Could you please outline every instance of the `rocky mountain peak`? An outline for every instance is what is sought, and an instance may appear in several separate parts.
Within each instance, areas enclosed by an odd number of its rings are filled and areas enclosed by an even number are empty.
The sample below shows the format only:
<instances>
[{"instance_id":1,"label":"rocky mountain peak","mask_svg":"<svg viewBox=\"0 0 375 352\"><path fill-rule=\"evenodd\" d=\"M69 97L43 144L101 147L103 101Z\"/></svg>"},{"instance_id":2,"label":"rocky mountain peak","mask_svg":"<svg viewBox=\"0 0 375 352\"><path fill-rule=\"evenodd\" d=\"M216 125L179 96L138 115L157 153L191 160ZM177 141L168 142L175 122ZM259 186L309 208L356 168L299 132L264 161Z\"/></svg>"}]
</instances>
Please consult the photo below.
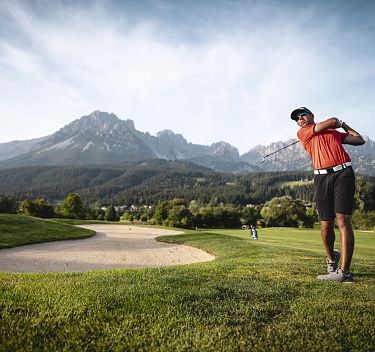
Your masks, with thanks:
<instances>
[{"instance_id":1,"label":"rocky mountain peak","mask_svg":"<svg viewBox=\"0 0 375 352\"><path fill-rule=\"evenodd\" d=\"M238 149L226 142L222 141L215 143L213 143L209 148L210 150L213 155L228 158L235 160L239 159L239 153Z\"/></svg>"},{"instance_id":2,"label":"rocky mountain peak","mask_svg":"<svg viewBox=\"0 0 375 352\"><path fill-rule=\"evenodd\" d=\"M54 137L59 138L69 136L73 136L79 134L86 133L101 134L108 135L120 131L124 132L131 131L131 132L135 130L134 122L132 120L128 120L124 121L118 118L115 114L111 113L104 112L97 110L89 114L82 117L73 121L55 133Z\"/></svg>"},{"instance_id":3,"label":"rocky mountain peak","mask_svg":"<svg viewBox=\"0 0 375 352\"><path fill-rule=\"evenodd\" d=\"M133 132L136 131L134 122L135 121L128 119L124 121L124 123L129 130Z\"/></svg>"},{"instance_id":4,"label":"rocky mountain peak","mask_svg":"<svg viewBox=\"0 0 375 352\"><path fill-rule=\"evenodd\" d=\"M79 119L74 121L70 124L72 128L76 128L80 130L94 130L102 132L107 132L112 129L117 125L119 125L122 121L115 115L111 113L111 114L97 110L89 115L83 116Z\"/></svg>"},{"instance_id":5,"label":"rocky mountain peak","mask_svg":"<svg viewBox=\"0 0 375 352\"><path fill-rule=\"evenodd\" d=\"M157 135L155 136L161 140L186 144L187 142L185 138L180 134L177 134L172 131L168 129L164 129L156 134Z\"/></svg>"}]
</instances>

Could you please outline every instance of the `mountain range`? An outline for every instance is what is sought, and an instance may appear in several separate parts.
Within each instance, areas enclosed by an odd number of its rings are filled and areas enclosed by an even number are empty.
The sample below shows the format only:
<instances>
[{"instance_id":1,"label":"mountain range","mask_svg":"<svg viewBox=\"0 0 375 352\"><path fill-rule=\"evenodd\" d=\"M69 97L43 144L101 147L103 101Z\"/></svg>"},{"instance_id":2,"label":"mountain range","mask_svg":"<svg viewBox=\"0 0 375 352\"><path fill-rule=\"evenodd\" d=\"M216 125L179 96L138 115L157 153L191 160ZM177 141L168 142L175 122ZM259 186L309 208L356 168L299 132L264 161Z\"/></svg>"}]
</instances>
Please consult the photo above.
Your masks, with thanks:
<instances>
[{"instance_id":1,"label":"mountain range","mask_svg":"<svg viewBox=\"0 0 375 352\"><path fill-rule=\"evenodd\" d=\"M94 111L93 113L75 120L51 135L35 139L22 141L14 141L0 144L0 168L4 169L22 166L47 165L99 165L157 159L176 160L182 160L197 164L220 172L235 173L242 173L270 171L311 170L311 163L304 149L298 144L284 150L266 159L265 163L260 163L263 156L290 144L293 140L282 142L273 143L267 146L256 146L241 156L237 148L225 142L221 141L208 146L190 143L181 135L169 130L160 131L155 136L137 130L132 120L122 120L112 113ZM375 175L375 142L367 138L367 143L360 147L346 146L356 170L363 174Z\"/></svg>"}]
</instances>

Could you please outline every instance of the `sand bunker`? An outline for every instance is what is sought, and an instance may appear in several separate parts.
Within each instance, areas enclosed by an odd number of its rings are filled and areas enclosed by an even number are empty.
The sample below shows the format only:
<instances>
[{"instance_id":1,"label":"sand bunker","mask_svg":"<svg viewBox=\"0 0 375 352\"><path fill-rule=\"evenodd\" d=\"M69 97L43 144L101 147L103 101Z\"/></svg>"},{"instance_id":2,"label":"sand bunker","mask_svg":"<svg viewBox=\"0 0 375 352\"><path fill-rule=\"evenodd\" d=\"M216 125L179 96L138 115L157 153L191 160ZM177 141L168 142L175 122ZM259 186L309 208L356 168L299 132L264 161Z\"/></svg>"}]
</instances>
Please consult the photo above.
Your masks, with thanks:
<instances>
[{"instance_id":1,"label":"sand bunker","mask_svg":"<svg viewBox=\"0 0 375 352\"><path fill-rule=\"evenodd\" d=\"M82 225L81 227L97 231L96 235L87 239L61 241L29 245L0 250L0 271L17 272L77 272L101 269L155 267L186 264L213 260L214 256L200 249L183 245L162 243L155 240L156 236L179 234L180 232L170 230L119 225L97 224L93 225Z\"/></svg>"}]
</instances>

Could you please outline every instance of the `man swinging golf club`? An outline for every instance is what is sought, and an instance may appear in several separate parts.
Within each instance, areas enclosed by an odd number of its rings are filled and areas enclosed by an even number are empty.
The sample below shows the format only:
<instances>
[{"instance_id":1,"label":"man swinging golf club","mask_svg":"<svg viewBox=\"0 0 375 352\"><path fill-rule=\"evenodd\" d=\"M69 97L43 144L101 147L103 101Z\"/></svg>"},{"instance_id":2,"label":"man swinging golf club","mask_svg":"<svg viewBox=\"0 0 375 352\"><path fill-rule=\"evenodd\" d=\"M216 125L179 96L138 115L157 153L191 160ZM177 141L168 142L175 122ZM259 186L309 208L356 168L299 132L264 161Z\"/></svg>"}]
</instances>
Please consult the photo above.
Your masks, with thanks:
<instances>
[{"instance_id":1,"label":"man swinging golf club","mask_svg":"<svg viewBox=\"0 0 375 352\"><path fill-rule=\"evenodd\" d=\"M353 278L349 270L354 248L354 235L349 218L353 210L355 187L355 180L350 157L341 144L360 145L366 143L361 135L345 123L336 118L330 118L325 121L314 123L314 115L308 108L302 107L291 112L291 119L296 121L300 128L297 134L299 140L312 159L314 170L314 183L316 195L316 202L321 223L321 235L327 255L327 274L317 276L318 279L340 282L353 282ZM334 230L335 217L340 233L341 263L341 268L338 267L340 252L334 250L335 235ZM346 133L338 132L337 128L342 128Z\"/></svg>"}]
</instances>

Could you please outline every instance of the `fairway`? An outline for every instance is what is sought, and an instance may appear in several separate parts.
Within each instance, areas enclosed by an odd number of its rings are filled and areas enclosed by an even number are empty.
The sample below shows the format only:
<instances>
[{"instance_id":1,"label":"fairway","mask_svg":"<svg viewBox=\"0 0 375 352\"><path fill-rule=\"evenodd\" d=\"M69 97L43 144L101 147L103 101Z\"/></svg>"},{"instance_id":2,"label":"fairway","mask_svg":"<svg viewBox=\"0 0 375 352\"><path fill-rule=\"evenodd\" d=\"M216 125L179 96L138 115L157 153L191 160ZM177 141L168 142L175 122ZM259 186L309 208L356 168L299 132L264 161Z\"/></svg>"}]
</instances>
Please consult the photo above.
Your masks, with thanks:
<instances>
[{"instance_id":1,"label":"fairway","mask_svg":"<svg viewBox=\"0 0 375 352\"><path fill-rule=\"evenodd\" d=\"M215 255L216 259L212 262L150 269L122 269L81 273L44 273L30 274L0 273L0 295L1 317L0 333L2 350L75 351L91 350L104 351L341 351L371 351L375 349L375 280L374 269L375 233L356 232L356 248L352 268L356 284L350 285L317 281L314 277L325 269L323 248L318 230L279 228L259 229L259 241L252 241L248 231L229 230L188 231L183 235L169 236L160 240L172 240L201 248Z\"/></svg>"}]
</instances>

